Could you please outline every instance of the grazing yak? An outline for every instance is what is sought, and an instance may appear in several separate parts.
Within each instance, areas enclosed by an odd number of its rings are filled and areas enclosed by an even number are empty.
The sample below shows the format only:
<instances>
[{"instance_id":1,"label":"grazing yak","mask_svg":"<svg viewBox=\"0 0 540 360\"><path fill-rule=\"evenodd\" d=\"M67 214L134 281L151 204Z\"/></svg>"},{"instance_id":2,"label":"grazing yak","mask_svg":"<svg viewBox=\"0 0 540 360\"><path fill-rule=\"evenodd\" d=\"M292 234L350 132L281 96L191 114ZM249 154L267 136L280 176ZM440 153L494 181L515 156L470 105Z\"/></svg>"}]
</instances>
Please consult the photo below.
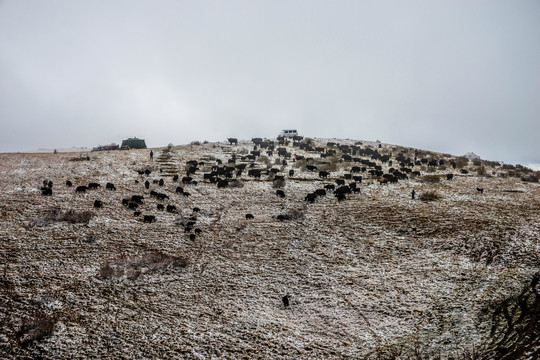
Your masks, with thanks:
<instances>
[{"instance_id":1,"label":"grazing yak","mask_svg":"<svg viewBox=\"0 0 540 360\"><path fill-rule=\"evenodd\" d=\"M478 193L483 193L484 189L483 188L479 188L477 187L476 189Z\"/></svg>"},{"instance_id":2,"label":"grazing yak","mask_svg":"<svg viewBox=\"0 0 540 360\"><path fill-rule=\"evenodd\" d=\"M66 186L68 187L72 187L72 182L69 180L66 181Z\"/></svg>"},{"instance_id":3,"label":"grazing yak","mask_svg":"<svg viewBox=\"0 0 540 360\"><path fill-rule=\"evenodd\" d=\"M334 191L335 194L350 194L351 192L351 188L349 186L345 185L343 186L341 186Z\"/></svg>"},{"instance_id":4,"label":"grazing yak","mask_svg":"<svg viewBox=\"0 0 540 360\"><path fill-rule=\"evenodd\" d=\"M169 199L169 196L163 193L157 193L156 196L157 199L160 200Z\"/></svg>"},{"instance_id":5,"label":"grazing yak","mask_svg":"<svg viewBox=\"0 0 540 360\"><path fill-rule=\"evenodd\" d=\"M102 201L98 200L95 200L93 205L95 209L96 208L102 208L103 205Z\"/></svg>"},{"instance_id":6,"label":"grazing yak","mask_svg":"<svg viewBox=\"0 0 540 360\"><path fill-rule=\"evenodd\" d=\"M237 145L238 143L238 142L237 138L229 138L227 139L231 146L233 144Z\"/></svg>"},{"instance_id":7,"label":"grazing yak","mask_svg":"<svg viewBox=\"0 0 540 360\"><path fill-rule=\"evenodd\" d=\"M87 189L96 189L101 186L100 185L99 183L89 183L87 187Z\"/></svg>"},{"instance_id":8,"label":"grazing yak","mask_svg":"<svg viewBox=\"0 0 540 360\"><path fill-rule=\"evenodd\" d=\"M52 194L52 189L48 187L41 187L41 195L46 196L51 196Z\"/></svg>"},{"instance_id":9,"label":"grazing yak","mask_svg":"<svg viewBox=\"0 0 540 360\"><path fill-rule=\"evenodd\" d=\"M163 211L164 209L164 205L162 204L157 204L157 210L159 211Z\"/></svg>"},{"instance_id":10,"label":"grazing yak","mask_svg":"<svg viewBox=\"0 0 540 360\"><path fill-rule=\"evenodd\" d=\"M131 200L129 201L142 205L143 203L143 201L141 201L145 198L141 195L132 195Z\"/></svg>"},{"instance_id":11,"label":"grazing yak","mask_svg":"<svg viewBox=\"0 0 540 360\"><path fill-rule=\"evenodd\" d=\"M276 193L277 196L284 198L285 196L285 194L283 190L277 190Z\"/></svg>"},{"instance_id":12,"label":"grazing yak","mask_svg":"<svg viewBox=\"0 0 540 360\"><path fill-rule=\"evenodd\" d=\"M245 219L248 220L254 219L254 216L251 214L249 213L245 215Z\"/></svg>"},{"instance_id":13,"label":"grazing yak","mask_svg":"<svg viewBox=\"0 0 540 360\"><path fill-rule=\"evenodd\" d=\"M177 211L177 209L175 205L167 205L166 207L166 211L170 213L176 213Z\"/></svg>"},{"instance_id":14,"label":"grazing yak","mask_svg":"<svg viewBox=\"0 0 540 360\"><path fill-rule=\"evenodd\" d=\"M116 188L114 184L109 182L107 182L106 185L106 189L109 190L116 190Z\"/></svg>"},{"instance_id":15,"label":"grazing yak","mask_svg":"<svg viewBox=\"0 0 540 360\"><path fill-rule=\"evenodd\" d=\"M326 179L330 174L329 172L325 171L319 171L319 176L320 178L324 178Z\"/></svg>"},{"instance_id":16,"label":"grazing yak","mask_svg":"<svg viewBox=\"0 0 540 360\"><path fill-rule=\"evenodd\" d=\"M252 169L248 170L248 176L249 176L260 179L261 175L261 170L259 169Z\"/></svg>"},{"instance_id":17,"label":"grazing yak","mask_svg":"<svg viewBox=\"0 0 540 360\"><path fill-rule=\"evenodd\" d=\"M143 222L148 223L152 223L156 221L156 219L154 215L144 215L143 220Z\"/></svg>"},{"instance_id":18,"label":"grazing yak","mask_svg":"<svg viewBox=\"0 0 540 360\"><path fill-rule=\"evenodd\" d=\"M150 183L147 179L144 184L146 189L149 189L150 185Z\"/></svg>"},{"instance_id":19,"label":"grazing yak","mask_svg":"<svg viewBox=\"0 0 540 360\"><path fill-rule=\"evenodd\" d=\"M326 196L326 190L324 189L318 189L316 190L315 190L314 194L318 196Z\"/></svg>"},{"instance_id":20,"label":"grazing yak","mask_svg":"<svg viewBox=\"0 0 540 360\"><path fill-rule=\"evenodd\" d=\"M83 186L77 186L75 190L77 192L84 192L88 189L87 186L81 185Z\"/></svg>"},{"instance_id":21,"label":"grazing yak","mask_svg":"<svg viewBox=\"0 0 540 360\"><path fill-rule=\"evenodd\" d=\"M229 182L227 181L229 180L219 180L217 183L217 187L220 188L224 188L228 187Z\"/></svg>"}]
</instances>

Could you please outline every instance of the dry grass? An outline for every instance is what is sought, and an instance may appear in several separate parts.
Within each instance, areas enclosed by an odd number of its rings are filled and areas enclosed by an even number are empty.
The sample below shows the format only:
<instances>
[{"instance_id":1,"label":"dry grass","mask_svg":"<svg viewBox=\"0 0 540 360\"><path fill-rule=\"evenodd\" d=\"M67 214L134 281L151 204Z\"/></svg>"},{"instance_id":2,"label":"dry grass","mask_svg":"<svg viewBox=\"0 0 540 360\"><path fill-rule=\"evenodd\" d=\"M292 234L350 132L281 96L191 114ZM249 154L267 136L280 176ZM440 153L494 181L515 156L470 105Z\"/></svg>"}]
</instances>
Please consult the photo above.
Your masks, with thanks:
<instances>
[{"instance_id":1,"label":"dry grass","mask_svg":"<svg viewBox=\"0 0 540 360\"><path fill-rule=\"evenodd\" d=\"M244 187L229 191L202 180L203 168L193 176L198 185L182 185L191 197L174 193L179 184L166 177L164 186L145 189L142 182L160 177L158 172L142 177L135 170L157 165L149 161L148 150L94 153L90 162L67 162L71 154L0 154L0 326L0 358L101 358L106 354L122 354L127 358L167 358L376 359L492 358L489 346L514 351L517 339L527 346L527 338L504 328L525 329L535 334L533 304L535 298L526 293L527 302L515 301L538 268L540 229L538 185L515 178L480 177L474 172L437 185L412 178L383 186L367 181L360 183L361 194L347 194L347 200L338 202L331 193L308 205L304 196L344 176L341 168L328 179L320 179L317 173L296 171L294 178L286 178L286 198L276 197L272 182L240 176ZM167 152L168 165L181 171L187 160L229 159L231 146L210 145L182 146ZM120 202L134 194L145 195L140 211L157 217L156 223L144 223ZM114 182L118 189L114 192L101 188L81 195L63 185L66 179L78 184ZM30 338L31 320L38 309L57 324L51 328L47 321L33 341L18 340ZM413 187L419 194L436 190L444 201L410 201ZM90 221L72 225L65 219L82 217L66 211L95 211ZM42 197L38 189L45 178L55 182L53 196ZM159 201L149 196L150 189L169 194L171 199ZM176 205L176 214L156 210L157 203ZM93 210L93 200L106 197L108 207ZM285 310L281 298L289 292L292 304ZM520 319L523 305L523 321L506 321L505 313ZM197 220L190 234L183 229L191 220ZM296 165L290 160L282 170L285 175ZM26 226L33 218L48 226ZM474 189L480 186L487 190L481 196ZM433 175L446 175L435 167ZM244 219L247 213L255 215L253 220ZM516 166L515 173L529 175ZM253 148L243 143L237 149Z\"/></svg>"}]
</instances>

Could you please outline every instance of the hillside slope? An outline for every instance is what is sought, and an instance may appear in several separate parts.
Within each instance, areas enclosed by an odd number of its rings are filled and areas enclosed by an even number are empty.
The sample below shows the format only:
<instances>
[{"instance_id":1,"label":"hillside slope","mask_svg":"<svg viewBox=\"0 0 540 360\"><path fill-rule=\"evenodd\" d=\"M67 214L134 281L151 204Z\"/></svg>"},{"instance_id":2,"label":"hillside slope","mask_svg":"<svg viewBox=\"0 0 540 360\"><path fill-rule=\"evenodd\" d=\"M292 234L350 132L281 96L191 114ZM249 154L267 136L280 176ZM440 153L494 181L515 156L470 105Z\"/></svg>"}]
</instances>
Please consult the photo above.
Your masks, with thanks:
<instances>
[{"instance_id":1,"label":"hillside slope","mask_svg":"<svg viewBox=\"0 0 540 360\"><path fill-rule=\"evenodd\" d=\"M375 147L341 139L336 146L318 138L312 145L277 145L270 156L264 147L255 161L245 158L254 148L254 143L196 145L154 149L154 161L149 160L149 150L46 154L0 154L0 325L0 357L89 358L270 358L275 359L368 358L451 357L473 353L489 358L509 356L531 358L539 355L539 329L536 323L540 310L537 287L540 264L540 185L507 175L511 171L493 163L467 164L452 156L390 146ZM312 203L305 200L307 194L341 180L350 185L353 176L363 176L356 184L359 191L345 194L346 199L340 202L329 189ZM227 164L235 169L228 187L220 188L202 175ZM198 171L190 175L197 184L181 184L190 160L197 160ZM121 203L133 195L143 195L143 204L131 210ZM396 169L407 177L385 183L377 167L386 175ZM44 179L53 181L52 196L40 194ZM77 193L74 187L99 182L100 188ZM158 210L157 205L176 205L177 213ZM161 201L149 195L152 190L169 196ZM249 169L261 169L260 179L248 175ZM290 294L290 306L285 309L281 297ZM155 215L156 222L142 222L144 215ZM428 193L434 194L432 202L418 199ZM93 208L94 200L102 200L103 208ZM277 156L277 148L282 147L289 154ZM116 190L104 189L107 182L114 183ZM285 180L275 180L271 167ZM328 171L328 178L319 177L319 171ZM179 185L188 196L175 192ZM280 188L286 197L275 196ZM243 163L247 169L237 175Z\"/></svg>"}]
</instances>

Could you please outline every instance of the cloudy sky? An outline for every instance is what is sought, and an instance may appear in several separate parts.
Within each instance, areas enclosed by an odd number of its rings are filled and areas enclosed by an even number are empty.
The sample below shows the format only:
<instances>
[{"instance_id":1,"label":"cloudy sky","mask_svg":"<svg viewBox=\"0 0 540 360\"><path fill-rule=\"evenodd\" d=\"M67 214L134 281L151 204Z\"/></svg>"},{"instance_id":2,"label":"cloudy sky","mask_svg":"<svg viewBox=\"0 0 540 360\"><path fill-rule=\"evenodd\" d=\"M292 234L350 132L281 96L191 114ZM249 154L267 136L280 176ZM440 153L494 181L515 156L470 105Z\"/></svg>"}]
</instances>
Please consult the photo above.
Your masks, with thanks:
<instances>
[{"instance_id":1,"label":"cloudy sky","mask_svg":"<svg viewBox=\"0 0 540 360\"><path fill-rule=\"evenodd\" d=\"M231 136L246 139L253 137L275 137L282 128L296 128L302 136L375 140L460 155L472 150L487 159L526 164L540 162L540 1L454 0L442 1L328 1L306 0L148 1L0 0L0 152L118 143L130 136L144 137L150 147L189 143L194 140L222 141Z\"/></svg>"}]
</instances>

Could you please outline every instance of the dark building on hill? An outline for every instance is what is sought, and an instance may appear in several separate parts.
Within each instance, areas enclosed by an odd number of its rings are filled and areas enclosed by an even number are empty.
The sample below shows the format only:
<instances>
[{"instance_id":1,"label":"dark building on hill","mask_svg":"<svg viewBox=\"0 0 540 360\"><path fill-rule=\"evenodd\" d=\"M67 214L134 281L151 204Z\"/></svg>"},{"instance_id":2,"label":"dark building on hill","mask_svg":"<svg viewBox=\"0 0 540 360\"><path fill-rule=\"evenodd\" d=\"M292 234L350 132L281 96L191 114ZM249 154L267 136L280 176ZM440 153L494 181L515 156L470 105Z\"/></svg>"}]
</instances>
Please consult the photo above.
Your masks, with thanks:
<instances>
[{"instance_id":1,"label":"dark building on hill","mask_svg":"<svg viewBox=\"0 0 540 360\"><path fill-rule=\"evenodd\" d=\"M147 147L144 139L141 139L134 137L122 141L122 148L137 149L146 149Z\"/></svg>"}]
</instances>

